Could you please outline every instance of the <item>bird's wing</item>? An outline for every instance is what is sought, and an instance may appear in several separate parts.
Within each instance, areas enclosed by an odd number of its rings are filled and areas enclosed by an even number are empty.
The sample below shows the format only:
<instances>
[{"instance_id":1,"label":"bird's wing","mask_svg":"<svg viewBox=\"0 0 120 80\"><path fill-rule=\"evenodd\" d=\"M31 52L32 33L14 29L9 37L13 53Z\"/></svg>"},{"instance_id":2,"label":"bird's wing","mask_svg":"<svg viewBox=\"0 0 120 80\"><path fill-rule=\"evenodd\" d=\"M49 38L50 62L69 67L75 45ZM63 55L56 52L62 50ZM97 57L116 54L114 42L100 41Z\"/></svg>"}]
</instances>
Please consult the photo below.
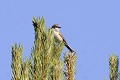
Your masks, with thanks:
<instances>
[{"instance_id":1,"label":"bird's wing","mask_svg":"<svg viewBox=\"0 0 120 80\"><path fill-rule=\"evenodd\" d=\"M59 34L65 43L66 45L67 43L61 32L59 32Z\"/></svg>"},{"instance_id":2,"label":"bird's wing","mask_svg":"<svg viewBox=\"0 0 120 80\"><path fill-rule=\"evenodd\" d=\"M65 39L59 31L59 34L63 40L64 43L67 48L72 52L74 52L72 49L67 43Z\"/></svg>"}]
</instances>

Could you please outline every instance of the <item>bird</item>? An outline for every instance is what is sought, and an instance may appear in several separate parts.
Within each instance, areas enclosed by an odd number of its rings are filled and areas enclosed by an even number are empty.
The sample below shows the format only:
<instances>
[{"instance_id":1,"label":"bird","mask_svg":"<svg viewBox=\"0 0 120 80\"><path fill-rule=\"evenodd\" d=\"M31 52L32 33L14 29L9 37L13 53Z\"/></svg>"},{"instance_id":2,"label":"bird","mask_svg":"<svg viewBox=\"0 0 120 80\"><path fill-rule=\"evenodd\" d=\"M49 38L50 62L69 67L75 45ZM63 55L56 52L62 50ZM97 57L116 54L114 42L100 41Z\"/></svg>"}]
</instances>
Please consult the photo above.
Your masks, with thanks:
<instances>
[{"instance_id":1,"label":"bird","mask_svg":"<svg viewBox=\"0 0 120 80\"><path fill-rule=\"evenodd\" d=\"M57 24L55 24L50 28L53 29L54 33L54 37L59 41L63 41L65 46L67 47L70 52L74 52L74 50L70 47L62 34L61 35L60 29L61 27Z\"/></svg>"}]
</instances>

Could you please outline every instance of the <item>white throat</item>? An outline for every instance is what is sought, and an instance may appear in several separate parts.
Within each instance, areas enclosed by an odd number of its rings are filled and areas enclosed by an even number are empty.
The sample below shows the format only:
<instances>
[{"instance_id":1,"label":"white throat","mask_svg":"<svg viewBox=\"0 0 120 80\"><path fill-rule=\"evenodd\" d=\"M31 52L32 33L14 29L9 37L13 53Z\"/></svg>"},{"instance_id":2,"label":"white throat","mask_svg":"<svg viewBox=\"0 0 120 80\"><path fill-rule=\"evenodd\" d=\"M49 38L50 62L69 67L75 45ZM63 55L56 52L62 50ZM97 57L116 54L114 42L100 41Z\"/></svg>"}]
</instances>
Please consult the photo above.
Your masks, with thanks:
<instances>
[{"instance_id":1,"label":"white throat","mask_svg":"<svg viewBox=\"0 0 120 80\"><path fill-rule=\"evenodd\" d=\"M60 28L55 28L54 30L57 32L61 31L60 30Z\"/></svg>"},{"instance_id":2,"label":"white throat","mask_svg":"<svg viewBox=\"0 0 120 80\"><path fill-rule=\"evenodd\" d=\"M60 35L60 28L54 28L54 34L55 38L59 41L63 41L63 39Z\"/></svg>"}]
</instances>

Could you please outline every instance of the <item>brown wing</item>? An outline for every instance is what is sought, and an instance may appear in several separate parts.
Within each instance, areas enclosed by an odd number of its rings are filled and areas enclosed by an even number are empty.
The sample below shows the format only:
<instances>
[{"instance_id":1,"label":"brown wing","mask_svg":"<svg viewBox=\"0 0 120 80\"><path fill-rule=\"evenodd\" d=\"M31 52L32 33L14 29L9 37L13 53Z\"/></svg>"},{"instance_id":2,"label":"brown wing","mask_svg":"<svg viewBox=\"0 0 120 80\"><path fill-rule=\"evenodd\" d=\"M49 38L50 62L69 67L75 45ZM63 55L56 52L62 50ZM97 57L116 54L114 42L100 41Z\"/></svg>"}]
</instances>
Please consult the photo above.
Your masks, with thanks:
<instances>
[{"instance_id":1,"label":"brown wing","mask_svg":"<svg viewBox=\"0 0 120 80\"><path fill-rule=\"evenodd\" d=\"M65 43L66 45L67 43L65 39L59 31L59 34L62 38Z\"/></svg>"},{"instance_id":2,"label":"brown wing","mask_svg":"<svg viewBox=\"0 0 120 80\"><path fill-rule=\"evenodd\" d=\"M74 52L72 49L67 43L65 39L59 31L59 34L62 38L64 42L66 47L72 52Z\"/></svg>"}]
</instances>

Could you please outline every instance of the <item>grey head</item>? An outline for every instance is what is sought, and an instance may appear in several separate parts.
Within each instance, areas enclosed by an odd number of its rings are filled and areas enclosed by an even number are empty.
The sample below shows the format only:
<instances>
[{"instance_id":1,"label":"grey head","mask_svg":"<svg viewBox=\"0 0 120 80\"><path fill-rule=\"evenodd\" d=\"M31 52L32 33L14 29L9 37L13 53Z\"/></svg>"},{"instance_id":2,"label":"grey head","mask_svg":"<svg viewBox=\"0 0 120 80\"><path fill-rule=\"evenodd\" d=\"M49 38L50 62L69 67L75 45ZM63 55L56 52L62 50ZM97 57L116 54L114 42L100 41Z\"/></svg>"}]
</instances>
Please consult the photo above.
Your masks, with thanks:
<instances>
[{"instance_id":1,"label":"grey head","mask_svg":"<svg viewBox=\"0 0 120 80\"><path fill-rule=\"evenodd\" d=\"M62 28L57 24L55 24L51 27L55 29L56 28Z\"/></svg>"}]
</instances>

